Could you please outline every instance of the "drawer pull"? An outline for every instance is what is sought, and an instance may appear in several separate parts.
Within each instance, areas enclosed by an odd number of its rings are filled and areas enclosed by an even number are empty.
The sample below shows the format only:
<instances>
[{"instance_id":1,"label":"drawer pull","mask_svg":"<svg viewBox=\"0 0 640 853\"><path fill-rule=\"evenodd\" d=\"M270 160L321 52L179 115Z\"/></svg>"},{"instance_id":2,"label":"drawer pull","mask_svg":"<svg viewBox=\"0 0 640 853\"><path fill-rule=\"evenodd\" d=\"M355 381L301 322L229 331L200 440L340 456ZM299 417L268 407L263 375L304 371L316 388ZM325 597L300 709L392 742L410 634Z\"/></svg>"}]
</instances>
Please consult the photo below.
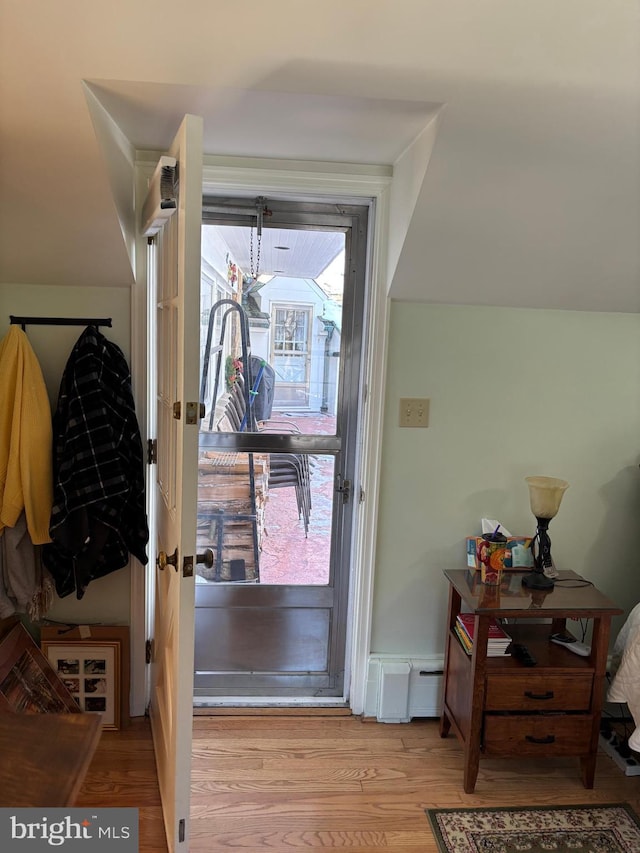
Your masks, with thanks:
<instances>
[{"instance_id":1,"label":"drawer pull","mask_svg":"<svg viewBox=\"0 0 640 853\"><path fill-rule=\"evenodd\" d=\"M555 742L555 735L549 735L545 737L539 738L530 735L526 735L526 740L531 743L538 744L551 744Z\"/></svg>"},{"instance_id":2,"label":"drawer pull","mask_svg":"<svg viewBox=\"0 0 640 853\"><path fill-rule=\"evenodd\" d=\"M543 694L536 694L530 691L525 691L525 697L534 700L548 700L554 698L554 691L548 691Z\"/></svg>"}]
</instances>

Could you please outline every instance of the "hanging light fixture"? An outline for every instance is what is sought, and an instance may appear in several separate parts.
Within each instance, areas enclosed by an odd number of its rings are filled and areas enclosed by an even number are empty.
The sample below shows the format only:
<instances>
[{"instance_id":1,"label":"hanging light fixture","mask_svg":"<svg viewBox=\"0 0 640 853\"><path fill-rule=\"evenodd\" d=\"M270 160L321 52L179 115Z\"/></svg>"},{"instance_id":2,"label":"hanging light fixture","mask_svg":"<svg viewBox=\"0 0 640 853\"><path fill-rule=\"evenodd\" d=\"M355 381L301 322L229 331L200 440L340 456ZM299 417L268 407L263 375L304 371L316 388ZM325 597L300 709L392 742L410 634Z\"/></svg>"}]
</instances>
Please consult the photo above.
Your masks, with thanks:
<instances>
[{"instance_id":1,"label":"hanging light fixture","mask_svg":"<svg viewBox=\"0 0 640 853\"><path fill-rule=\"evenodd\" d=\"M251 226L250 233L250 276L253 281L257 281L260 271L260 258L264 215L269 217L272 213L266 205L266 198L261 196L256 198L255 204L256 206L256 242L257 248L255 266L254 265L254 247L253 226Z\"/></svg>"}]
</instances>

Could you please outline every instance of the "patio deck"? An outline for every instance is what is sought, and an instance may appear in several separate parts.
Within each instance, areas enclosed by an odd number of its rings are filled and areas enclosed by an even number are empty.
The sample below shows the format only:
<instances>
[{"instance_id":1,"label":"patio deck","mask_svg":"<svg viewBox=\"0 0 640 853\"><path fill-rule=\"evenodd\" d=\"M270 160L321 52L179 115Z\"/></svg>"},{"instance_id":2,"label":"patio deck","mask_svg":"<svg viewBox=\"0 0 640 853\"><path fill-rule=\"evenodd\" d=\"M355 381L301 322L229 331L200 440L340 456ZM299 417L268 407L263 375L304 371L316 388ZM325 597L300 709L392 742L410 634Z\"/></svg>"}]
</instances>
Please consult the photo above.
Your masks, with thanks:
<instances>
[{"instance_id":1,"label":"patio deck","mask_svg":"<svg viewBox=\"0 0 640 853\"><path fill-rule=\"evenodd\" d=\"M265 510L265 527L260 558L260 584L278 584L311 585L328 583L332 506L334 487L334 458L327 456L314 456L311 477L312 508L308 534L305 538L303 522L299 519L294 488L269 489ZM273 420L283 419L295 423L303 434L334 434L336 418L318 413L284 412L273 413Z\"/></svg>"}]
</instances>

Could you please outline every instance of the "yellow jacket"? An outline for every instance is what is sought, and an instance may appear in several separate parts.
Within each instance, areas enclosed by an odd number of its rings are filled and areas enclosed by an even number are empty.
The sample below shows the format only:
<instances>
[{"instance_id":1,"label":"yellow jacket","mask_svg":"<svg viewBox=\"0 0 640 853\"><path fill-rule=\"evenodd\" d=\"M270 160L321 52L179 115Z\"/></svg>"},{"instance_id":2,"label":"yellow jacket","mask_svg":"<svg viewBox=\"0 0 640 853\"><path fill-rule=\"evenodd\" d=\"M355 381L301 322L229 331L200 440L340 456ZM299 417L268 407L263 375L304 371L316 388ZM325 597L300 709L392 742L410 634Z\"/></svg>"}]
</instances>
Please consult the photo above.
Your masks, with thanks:
<instances>
[{"instance_id":1,"label":"yellow jacket","mask_svg":"<svg viewBox=\"0 0 640 853\"><path fill-rule=\"evenodd\" d=\"M51 410L44 381L39 363L26 335L17 325L13 325L0 343L0 536L5 527L14 527L22 511L25 511L28 531L34 545L50 542L49 527L52 504L52 431Z\"/></svg>"}]
</instances>

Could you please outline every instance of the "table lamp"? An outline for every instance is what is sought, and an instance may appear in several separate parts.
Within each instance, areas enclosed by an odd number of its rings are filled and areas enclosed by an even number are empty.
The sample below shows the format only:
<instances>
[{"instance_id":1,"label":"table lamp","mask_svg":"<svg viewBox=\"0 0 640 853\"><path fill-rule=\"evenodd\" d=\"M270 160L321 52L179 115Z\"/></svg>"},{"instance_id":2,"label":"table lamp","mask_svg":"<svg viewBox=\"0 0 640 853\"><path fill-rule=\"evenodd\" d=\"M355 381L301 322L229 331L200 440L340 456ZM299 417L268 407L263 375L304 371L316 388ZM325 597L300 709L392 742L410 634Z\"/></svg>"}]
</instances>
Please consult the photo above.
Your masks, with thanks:
<instances>
[{"instance_id":1,"label":"table lamp","mask_svg":"<svg viewBox=\"0 0 640 853\"><path fill-rule=\"evenodd\" d=\"M553 562L551 556L551 543L548 533L548 526L550 521L557 513L564 493L570 484L564 480L543 476L533 476L524 478L528 484L531 510L537 521L537 530L531 544L534 562L534 569L523 577L522 584L529 589L544 590L553 588L555 582L544 573L546 568L553 568Z\"/></svg>"}]
</instances>

